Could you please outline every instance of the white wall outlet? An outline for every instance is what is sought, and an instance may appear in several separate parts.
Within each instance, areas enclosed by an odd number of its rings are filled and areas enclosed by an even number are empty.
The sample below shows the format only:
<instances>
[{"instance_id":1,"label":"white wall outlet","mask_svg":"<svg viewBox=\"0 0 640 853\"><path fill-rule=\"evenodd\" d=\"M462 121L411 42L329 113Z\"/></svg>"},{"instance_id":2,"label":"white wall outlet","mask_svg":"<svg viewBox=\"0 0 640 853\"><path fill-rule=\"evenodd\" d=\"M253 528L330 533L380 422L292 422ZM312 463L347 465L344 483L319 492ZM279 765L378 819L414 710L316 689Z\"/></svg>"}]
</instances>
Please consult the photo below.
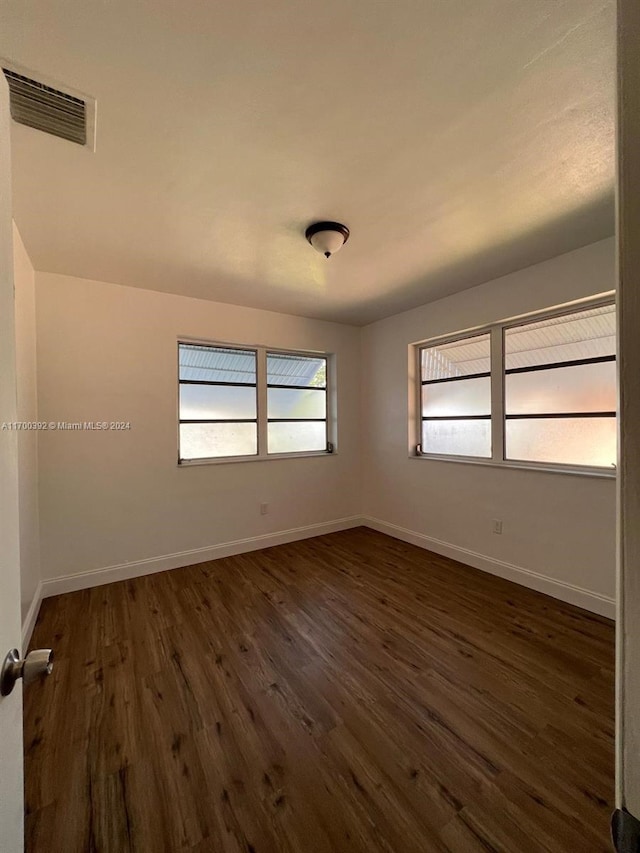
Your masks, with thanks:
<instances>
[{"instance_id":1,"label":"white wall outlet","mask_svg":"<svg viewBox=\"0 0 640 853\"><path fill-rule=\"evenodd\" d=\"M260 515L264 515L268 514L269 508L269 507L268 503L261 503L260 506Z\"/></svg>"},{"instance_id":2,"label":"white wall outlet","mask_svg":"<svg viewBox=\"0 0 640 853\"><path fill-rule=\"evenodd\" d=\"M502 520L493 519L492 526L492 530L494 534L502 534L503 530L503 524Z\"/></svg>"}]
</instances>

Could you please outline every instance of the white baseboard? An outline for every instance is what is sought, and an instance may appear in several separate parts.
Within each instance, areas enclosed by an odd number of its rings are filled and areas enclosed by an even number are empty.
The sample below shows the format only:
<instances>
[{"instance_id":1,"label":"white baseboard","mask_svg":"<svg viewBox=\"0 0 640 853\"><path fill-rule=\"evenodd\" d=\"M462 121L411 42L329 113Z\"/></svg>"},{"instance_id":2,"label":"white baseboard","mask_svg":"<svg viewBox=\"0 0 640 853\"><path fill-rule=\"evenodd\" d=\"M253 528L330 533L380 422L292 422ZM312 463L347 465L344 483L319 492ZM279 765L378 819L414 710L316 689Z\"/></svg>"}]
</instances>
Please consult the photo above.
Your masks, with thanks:
<instances>
[{"instance_id":1,"label":"white baseboard","mask_svg":"<svg viewBox=\"0 0 640 853\"><path fill-rule=\"evenodd\" d=\"M459 547L411 530L370 517L364 517L361 523L373 529L393 537L511 581L611 619L615 619L615 600L609 597L527 569Z\"/></svg>"},{"instance_id":2,"label":"white baseboard","mask_svg":"<svg viewBox=\"0 0 640 853\"><path fill-rule=\"evenodd\" d=\"M361 526L364 522L360 515L336 520L238 540L177 553L144 559L68 575L43 580L41 597L44 598L141 576L244 553Z\"/></svg>"},{"instance_id":3,"label":"white baseboard","mask_svg":"<svg viewBox=\"0 0 640 853\"><path fill-rule=\"evenodd\" d=\"M195 564L348 529L363 525L393 537L535 590L611 619L615 618L615 599L568 583L428 536L372 517L353 516L346 518L233 541L203 548L150 558L45 580L39 586L23 626L23 649L28 645L42 599L47 597Z\"/></svg>"},{"instance_id":4,"label":"white baseboard","mask_svg":"<svg viewBox=\"0 0 640 853\"><path fill-rule=\"evenodd\" d=\"M30 606L22 626L22 651L25 653L29 645L39 612L43 596L43 583L39 582L35 592Z\"/></svg>"}]
</instances>

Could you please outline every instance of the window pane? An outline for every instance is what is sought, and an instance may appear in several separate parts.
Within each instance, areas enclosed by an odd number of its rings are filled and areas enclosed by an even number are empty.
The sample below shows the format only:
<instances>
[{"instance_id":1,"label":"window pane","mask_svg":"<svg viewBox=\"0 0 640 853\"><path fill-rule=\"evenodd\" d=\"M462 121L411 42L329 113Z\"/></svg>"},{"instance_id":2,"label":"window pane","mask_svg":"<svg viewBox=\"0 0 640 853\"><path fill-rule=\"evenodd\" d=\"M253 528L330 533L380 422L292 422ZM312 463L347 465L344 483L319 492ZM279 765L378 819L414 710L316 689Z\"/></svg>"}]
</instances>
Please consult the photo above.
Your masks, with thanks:
<instances>
[{"instance_id":1,"label":"window pane","mask_svg":"<svg viewBox=\"0 0 640 853\"><path fill-rule=\"evenodd\" d=\"M422 415L432 417L437 416L491 414L491 382L490 377L472 379L465 379L422 386Z\"/></svg>"},{"instance_id":2,"label":"window pane","mask_svg":"<svg viewBox=\"0 0 640 853\"><path fill-rule=\"evenodd\" d=\"M582 465L612 467L616 461L616 418L570 418L506 420L506 457L513 460L543 462L573 465Z\"/></svg>"},{"instance_id":3,"label":"window pane","mask_svg":"<svg viewBox=\"0 0 640 853\"><path fill-rule=\"evenodd\" d=\"M180 424L180 459L190 459L252 455L257 454L257 427L255 423L227 423L223 424Z\"/></svg>"},{"instance_id":4,"label":"window pane","mask_svg":"<svg viewBox=\"0 0 640 853\"><path fill-rule=\"evenodd\" d=\"M505 409L507 414L538 413L562 413L608 411L616 411L616 362L605 362L506 375L505 380Z\"/></svg>"},{"instance_id":5,"label":"window pane","mask_svg":"<svg viewBox=\"0 0 640 853\"><path fill-rule=\"evenodd\" d=\"M521 325L505 330L504 341L505 365L507 369L606 356L616 354L616 325L614 305L607 305Z\"/></svg>"},{"instance_id":6,"label":"window pane","mask_svg":"<svg viewBox=\"0 0 640 853\"><path fill-rule=\"evenodd\" d=\"M268 423L268 453L280 453L310 451L325 451L327 443L326 422L286 422L282 423Z\"/></svg>"},{"instance_id":7,"label":"window pane","mask_svg":"<svg viewBox=\"0 0 640 853\"><path fill-rule=\"evenodd\" d=\"M423 381L447 378L479 373L488 373L490 369L490 334L482 334L457 341L421 349L421 377Z\"/></svg>"},{"instance_id":8,"label":"window pane","mask_svg":"<svg viewBox=\"0 0 640 853\"><path fill-rule=\"evenodd\" d=\"M256 387L201 385L180 385L180 419L219 419L238 420L250 418L256 418Z\"/></svg>"},{"instance_id":9,"label":"window pane","mask_svg":"<svg viewBox=\"0 0 640 853\"><path fill-rule=\"evenodd\" d=\"M281 385L326 387L326 359L319 357L310 357L293 354L267 353L267 384Z\"/></svg>"},{"instance_id":10,"label":"window pane","mask_svg":"<svg viewBox=\"0 0 640 853\"><path fill-rule=\"evenodd\" d=\"M256 384L256 352L239 349L193 345L189 344L179 344L179 379L188 380L226 382L248 384Z\"/></svg>"},{"instance_id":11,"label":"window pane","mask_svg":"<svg viewBox=\"0 0 640 853\"><path fill-rule=\"evenodd\" d=\"M487 420L453 421L422 421L422 450L426 453L447 454L491 458L491 421Z\"/></svg>"},{"instance_id":12,"label":"window pane","mask_svg":"<svg viewBox=\"0 0 640 853\"><path fill-rule=\"evenodd\" d=\"M268 417L280 419L313 418L326 418L326 392L322 390L288 389L279 388L268 388Z\"/></svg>"}]
</instances>

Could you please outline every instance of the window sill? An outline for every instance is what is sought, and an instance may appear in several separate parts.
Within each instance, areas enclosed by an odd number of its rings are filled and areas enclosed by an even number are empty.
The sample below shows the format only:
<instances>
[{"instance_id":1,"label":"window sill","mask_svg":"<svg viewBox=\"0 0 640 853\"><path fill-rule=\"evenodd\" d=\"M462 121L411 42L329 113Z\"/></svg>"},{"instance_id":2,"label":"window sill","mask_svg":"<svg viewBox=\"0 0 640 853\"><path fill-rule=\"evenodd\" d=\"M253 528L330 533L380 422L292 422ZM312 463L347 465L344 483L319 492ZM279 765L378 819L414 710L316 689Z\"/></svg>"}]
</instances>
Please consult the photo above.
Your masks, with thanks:
<instances>
[{"instance_id":1,"label":"window sill","mask_svg":"<svg viewBox=\"0 0 640 853\"><path fill-rule=\"evenodd\" d=\"M195 467L205 465L215 465L235 463L258 462L277 460L309 458L322 457L333 457L339 455L335 450L331 453L324 451L317 451L286 453L263 455L210 458L197 459L191 460L179 460L176 467L180 468Z\"/></svg>"},{"instance_id":2,"label":"window sill","mask_svg":"<svg viewBox=\"0 0 640 853\"><path fill-rule=\"evenodd\" d=\"M541 463L534 463L511 461L497 461L490 459L486 459L467 457L460 457L432 454L415 455L410 453L407 458L417 460L423 460L471 465L504 469L533 471L537 472L578 476L612 480L616 480L617 470L571 466L556 465Z\"/></svg>"}]
</instances>

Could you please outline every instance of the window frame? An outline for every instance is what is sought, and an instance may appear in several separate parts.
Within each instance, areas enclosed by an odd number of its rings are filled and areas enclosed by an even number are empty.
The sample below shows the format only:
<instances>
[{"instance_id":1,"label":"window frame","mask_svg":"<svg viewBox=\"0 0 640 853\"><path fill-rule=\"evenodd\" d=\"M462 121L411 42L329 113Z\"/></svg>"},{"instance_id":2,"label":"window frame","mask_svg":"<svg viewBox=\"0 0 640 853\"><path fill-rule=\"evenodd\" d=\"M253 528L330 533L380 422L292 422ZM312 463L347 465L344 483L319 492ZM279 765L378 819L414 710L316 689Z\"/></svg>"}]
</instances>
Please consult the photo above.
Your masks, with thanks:
<instances>
[{"instance_id":1,"label":"window frame","mask_svg":"<svg viewBox=\"0 0 640 853\"><path fill-rule=\"evenodd\" d=\"M516 316L451 334L436 336L413 344L415 377L412 383L414 398L414 415L411 419L409 458L514 469L550 472L612 479L616 477L617 468L508 459L506 455L505 368L504 346L506 330L520 326L604 306L615 305L615 291L608 291L595 297L577 300L557 306ZM422 431L422 350L436 346L468 339L484 334L490 334L491 422L491 457L480 457L426 452L421 449Z\"/></svg>"},{"instance_id":2,"label":"window frame","mask_svg":"<svg viewBox=\"0 0 640 853\"><path fill-rule=\"evenodd\" d=\"M179 336L176 347L176 382L177 464L180 468L203 465L262 461L280 459L337 456L335 437L336 430L335 407L333 399L333 390L335 386L335 354L322 351L291 349L262 345L214 341ZM236 350L256 353L256 405L257 453L253 454L185 459L180 457L180 345L188 345ZM268 405L267 354L288 355L324 359L326 363L326 417L325 422L326 450L296 451L280 453L268 453ZM247 388L255 386L247 384Z\"/></svg>"}]
</instances>

